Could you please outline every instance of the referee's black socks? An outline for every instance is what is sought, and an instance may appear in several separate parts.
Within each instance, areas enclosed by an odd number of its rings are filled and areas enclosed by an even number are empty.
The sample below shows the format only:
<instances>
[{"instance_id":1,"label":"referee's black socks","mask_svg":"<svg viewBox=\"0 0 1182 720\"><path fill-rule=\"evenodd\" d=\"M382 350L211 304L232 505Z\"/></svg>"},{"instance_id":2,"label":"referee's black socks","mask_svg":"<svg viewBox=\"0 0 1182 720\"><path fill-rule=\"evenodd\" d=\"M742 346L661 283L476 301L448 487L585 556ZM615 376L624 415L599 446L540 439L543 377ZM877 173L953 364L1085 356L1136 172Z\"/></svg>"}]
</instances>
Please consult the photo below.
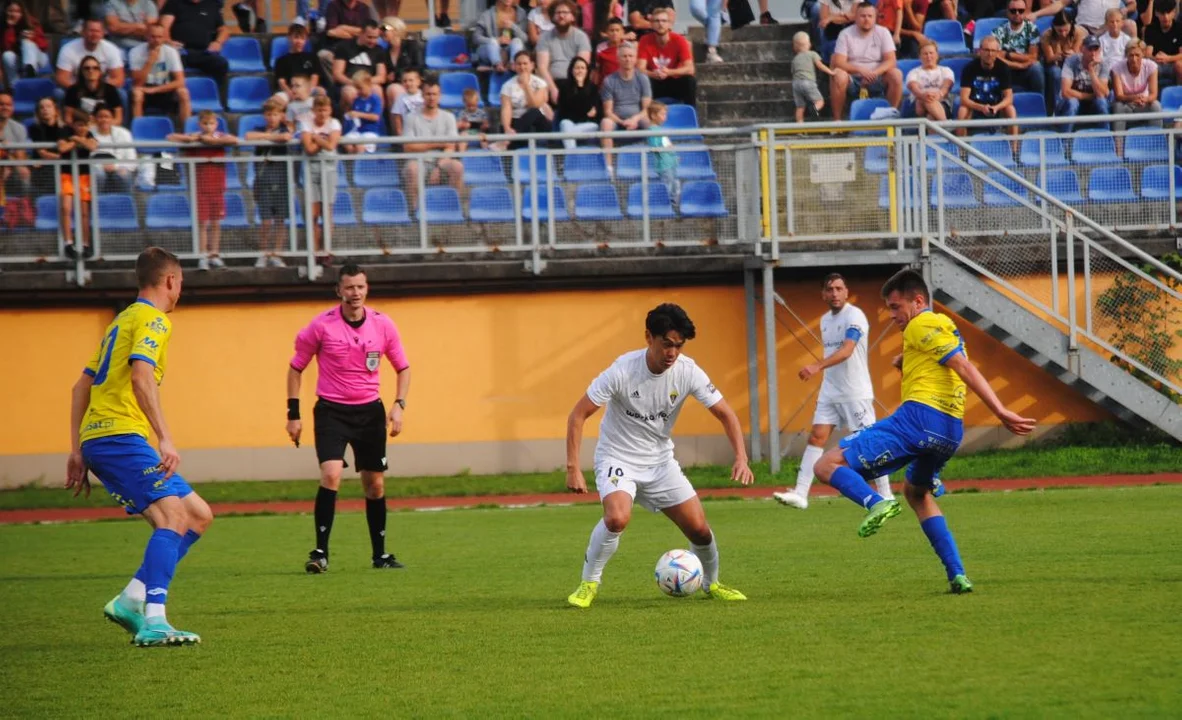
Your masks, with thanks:
<instances>
[{"instance_id":1,"label":"referee's black socks","mask_svg":"<svg viewBox=\"0 0 1182 720\"><path fill-rule=\"evenodd\" d=\"M375 499L366 498L366 514L373 553L372 557L376 560L385 554L385 534L387 518L387 511L386 500L384 497Z\"/></svg>"},{"instance_id":2,"label":"referee's black socks","mask_svg":"<svg viewBox=\"0 0 1182 720\"><path fill-rule=\"evenodd\" d=\"M334 520L337 491L328 489L321 486L318 490L314 508L314 515L316 534L316 549L323 550L327 556L329 550L329 538Z\"/></svg>"}]
</instances>

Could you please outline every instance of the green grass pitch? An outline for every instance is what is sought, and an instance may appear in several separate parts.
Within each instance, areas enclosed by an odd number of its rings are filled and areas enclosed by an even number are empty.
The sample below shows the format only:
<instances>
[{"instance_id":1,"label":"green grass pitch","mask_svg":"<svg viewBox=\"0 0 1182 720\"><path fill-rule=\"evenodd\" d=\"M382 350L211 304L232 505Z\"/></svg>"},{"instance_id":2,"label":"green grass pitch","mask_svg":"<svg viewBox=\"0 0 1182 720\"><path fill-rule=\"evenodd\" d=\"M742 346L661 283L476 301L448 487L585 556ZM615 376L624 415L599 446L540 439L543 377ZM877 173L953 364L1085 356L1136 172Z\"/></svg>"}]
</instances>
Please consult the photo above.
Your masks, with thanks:
<instances>
[{"instance_id":1,"label":"green grass pitch","mask_svg":"<svg viewBox=\"0 0 1182 720\"><path fill-rule=\"evenodd\" d=\"M301 570L313 530L308 515L219 519L180 567L170 594L169 619L204 636L199 648L137 650L100 612L138 564L148 529L139 522L0 527L0 717L184 716L189 717L567 717L706 716L1009 717L1161 717L1182 715L1178 670L1182 665L1182 543L1176 529L1182 513L1182 486L951 495L942 501L977 591L970 596L949 596L942 569L908 510L868 541L855 537L860 512L844 501L819 499L804 514L765 502L719 501L705 504L721 548L723 579L751 596L747 604L662 597L650 574L660 553L686 544L669 521L638 509L591 610L566 608L564 598L577 585L585 542L598 513L594 506L395 513L389 518L392 549L410 566L404 571L370 570L363 514L337 517L330 573L306 577Z\"/></svg>"}]
</instances>

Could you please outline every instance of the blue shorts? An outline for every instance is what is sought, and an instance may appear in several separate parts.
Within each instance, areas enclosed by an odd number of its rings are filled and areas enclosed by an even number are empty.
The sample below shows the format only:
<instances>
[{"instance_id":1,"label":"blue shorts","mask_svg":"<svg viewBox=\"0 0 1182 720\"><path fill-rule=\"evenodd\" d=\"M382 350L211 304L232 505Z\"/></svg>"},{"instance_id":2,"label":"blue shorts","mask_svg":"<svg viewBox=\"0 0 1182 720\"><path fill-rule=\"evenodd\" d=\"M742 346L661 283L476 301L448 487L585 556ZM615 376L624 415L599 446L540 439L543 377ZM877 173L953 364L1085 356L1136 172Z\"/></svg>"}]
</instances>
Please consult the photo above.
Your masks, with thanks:
<instances>
[{"instance_id":1,"label":"blue shorts","mask_svg":"<svg viewBox=\"0 0 1182 720\"><path fill-rule=\"evenodd\" d=\"M923 404L909 401L904 403L890 416L840 441L847 465L868 480L884 475L909 465L906 474L906 480L914 486L931 489L942 468L958 449L963 437L963 421Z\"/></svg>"},{"instance_id":2,"label":"blue shorts","mask_svg":"<svg viewBox=\"0 0 1182 720\"><path fill-rule=\"evenodd\" d=\"M183 498L194 491L178 473L165 479L159 455L143 436L127 434L94 439L82 443L83 458L90 470L102 483L111 496L124 507L128 514L140 514L154 502L162 498L172 496Z\"/></svg>"}]
</instances>

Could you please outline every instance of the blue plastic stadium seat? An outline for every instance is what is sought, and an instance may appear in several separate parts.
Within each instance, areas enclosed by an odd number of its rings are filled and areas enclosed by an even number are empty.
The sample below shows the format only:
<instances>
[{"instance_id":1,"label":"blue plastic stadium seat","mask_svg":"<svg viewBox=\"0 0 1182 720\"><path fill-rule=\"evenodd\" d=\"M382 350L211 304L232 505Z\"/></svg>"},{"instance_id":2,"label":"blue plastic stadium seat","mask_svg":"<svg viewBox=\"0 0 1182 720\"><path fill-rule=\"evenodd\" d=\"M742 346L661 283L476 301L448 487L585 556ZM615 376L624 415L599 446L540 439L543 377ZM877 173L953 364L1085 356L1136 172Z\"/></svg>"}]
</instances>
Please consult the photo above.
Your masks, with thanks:
<instances>
[{"instance_id":1,"label":"blue plastic stadium seat","mask_svg":"<svg viewBox=\"0 0 1182 720\"><path fill-rule=\"evenodd\" d=\"M1088 190L1088 199L1093 202L1118 203L1133 203L1137 201L1133 188L1131 175L1127 167L1104 167L1093 169L1089 177Z\"/></svg>"},{"instance_id":2,"label":"blue plastic stadium seat","mask_svg":"<svg viewBox=\"0 0 1182 720\"><path fill-rule=\"evenodd\" d=\"M1148 200L1168 200L1170 196L1169 186L1170 178L1170 171L1167 165L1146 166L1141 173L1141 197ZM1182 167L1174 165L1174 199L1182 199Z\"/></svg>"},{"instance_id":3,"label":"blue plastic stadium seat","mask_svg":"<svg viewBox=\"0 0 1182 720\"><path fill-rule=\"evenodd\" d=\"M979 206L971 176L967 173L962 171L950 171L946 170L943 174L943 203L946 208L970 208ZM940 176L934 175L931 180L930 199L930 205L934 208L939 206L940 198L938 193Z\"/></svg>"},{"instance_id":4,"label":"blue plastic stadium seat","mask_svg":"<svg viewBox=\"0 0 1182 720\"><path fill-rule=\"evenodd\" d=\"M1049 136L1052 134L1045 132L1031 132L1025 134L1020 147L1019 159L1022 166L1036 168L1040 167L1044 161L1048 167L1062 166L1068 164L1062 139Z\"/></svg>"},{"instance_id":5,"label":"blue plastic stadium seat","mask_svg":"<svg viewBox=\"0 0 1182 720\"><path fill-rule=\"evenodd\" d=\"M425 55L425 63L428 69L443 70L466 70L472 67L469 56L469 51L466 39L463 35L455 34L445 34L430 38L427 43ZM463 61L456 62L461 55L466 57Z\"/></svg>"},{"instance_id":6,"label":"blue plastic stadium seat","mask_svg":"<svg viewBox=\"0 0 1182 720\"><path fill-rule=\"evenodd\" d=\"M475 74L468 72L443 73L439 78L441 93L440 106L445 109L456 109L464 107L463 94L465 90L470 88L476 90L479 97L479 82ZM479 105L483 106L484 102L480 101Z\"/></svg>"},{"instance_id":7,"label":"blue plastic stadium seat","mask_svg":"<svg viewBox=\"0 0 1182 720\"><path fill-rule=\"evenodd\" d=\"M1043 34L1053 26L1054 17L1050 15L1047 15L1036 18L1035 23L1040 36Z\"/></svg>"},{"instance_id":8,"label":"blue plastic stadium seat","mask_svg":"<svg viewBox=\"0 0 1182 720\"><path fill-rule=\"evenodd\" d=\"M1019 118L1038 118L1047 116L1047 110L1044 95L1041 93L1029 92L1015 92L1013 95L1013 102L1015 110Z\"/></svg>"},{"instance_id":9,"label":"blue plastic stadium seat","mask_svg":"<svg viewBox=\"0 0 1182 720\"><path fill-rule=\"evenodd\" d=\"M240 192L226 192L224 196L225 206L225 215L221 224L223 228L233 229L236 228L246 228L250 227L251 223L246 211L245 203Z\"/></svg>"},{"instance_id":10,"label":"blue plastic stadium seat","mask_svg":"<svg viewBox=\"0 0 1182 720\"><path fill-rule=\"evenodd\" d=\"M921 66L921 61L917 59L899 59L897 62L897 67L902 75L904 83L909 72L914 69Z\"/></svg>"},{"instance_id":11,"label":"blue plastic stadium seat","mask_svg":"<svg viewBox=\"0 0 1182 720\"><path fill-rule=\"evenodd\" d=\"M531 173L529 157L528 152L522 151L517 154L514 164L514 181L527 185L531 180L531 176L535 173ZM550 175L554 162L551 156L538 154L534 156L533 166L540 185L545 184L545 178Z\"/></svg>"},{"instance_id":12,"label":"blue plastic stadium seat","mask_svg":"<svg viewBox=\"0 0 1182 720\"><path fill-rule=\"evenodd\" d=\"M405 196L401 190L389 188L372 188L366 191L363 199L362 222L366 224L407 224L411 223Z\"/></svg>"},{"instance_id":13,"label":"blue plastic stadium seat","mask_svg":"<svg viewBox=\"0 0 1182 720\"><path fill-rule=\"evenodd\" d=\"M263 77L251 76L230 78L227 93L227 102L230 112L241 113L257 112L265 101L272 96L269 79Z\"/></svg>"},{"instance_id":14,"label":"blue plastic stadium seat","mask_svg":"<svg viewBox=\"0 0 1182 720\"><path fill-rule=\"evenodd\" d=\"M462 161L464 172L464 184L469 185L503 184L507 181L501 156L485 153L473 152L464 154Z\"/></svg>"},{"instance_id":15,"label":"blue plastic stadium seat","mask_svg":"<svg viewBox=\"0 0 1182 720\"><path fill-rule=\"evenodd\" d=\"M622 181L634 181L641 179L642 161L640 152L624 152L617 155L616 175ZM650 152L645 160L647 164L647 174L649 179L655 179L657 175L653 165L654 157Z\"/></svg>"},{"instance_id":16,"label":"blue plastic stadium seat","mask_svg":"<svg viewBox=\"0 0 1182 720\"><path fill-rule=\"evenodd\" d=\"M889 176L884 176L880 178L878 197L878 205L880 209L886 210L890 208L891 195L893 191ZM917 172L911 178L909 195L900 199L900 204L909 209L915 207L919 201L920 185ZM906 186L902 189L906 192Z\"/></svg>"},{"instance_id":17,"label":"blue plastic stadium seat","mask_svg":"<svg viewBox=\"0 0 1182 720\"><path fill-rule=\"evenodd\" d=\"M285 36L276 36L272 38L270 46L270 67L273 69L277 60L284 55L288 54L290 48L289 39Z\"/></svg>"},{"instance_id":18,"label":"blue plastic stadium seat","mask_svg":"<svg viewBox=\"0 0 1182 720\"><path fill-rule=\"evenodd\" d=\"M681 191L680 204L680 212L683 217L698 218L714 218L727 216L727 211L719 184L712 181L692 181L684 184Z\"/></svg>"},{"instance_id":19,"label":"blue plastic stadium seat","mask_svg":"<svg viewBox=\"0 0 1182 720\"><path fill-rule=\"evenodd\" d=\"M570 220L565 195L561 186L553 185L553 216L556 221ZM539 181L537 185L537 197L539 210L538 217L541 222L547 222L550 217L550 213L546 183ZM533 222L533 192L531 186L523 184L521 188L523 209L522 215L525 220Z\"/></svg>"},{"instance_id":20,"label":"blue plastic stadium seat","mask_svg":"<svg viewBox=\"0 0 1182 720\"><path fill-rule=\"evenodd\" d=\"M168 135L175 131L174 125L171 118L162 116L147 116L132 119L130 130L135 141L139 142L156 141L165 141ZM160 149L141 151L152 154L158 154Z\"/></svg>"},{"instance_id":21,"label":"blue plastic stadium seat","mask_svg":"<svg viewBox=\"0 0 1182 720\"><path fill-rule=\"evenodd\" d=\"M869 173L876 174L881 174L889 172L889 148L885 146L870 146L865 149L863 164L864 170Z\"/></svg>"},{"instance_id":22,"label":"blue plastic stadium seat","mask_svg":"<svg viewBox=\"0 0 1182 720\"><path fill-rule=\"evenodd\" d=\"M186 70L186 86L190 93L191 101L191 108L194 113L206 110L210 110L220 113L226 111L220 100L218 87L213 79L206 77L192 77ZM249 110L257 110L256 107Z\"/></svg>"},{"instance_id":23,"label":"blue plastic stadium seat","mask_svg":"<svg viewBox=\"0 0 1182 720\"><path fill-rule=\"evenodd\" d=\"M266 127L266 122L264 116L260 114L241 115L238 121L238 138L245 140L246 132L261 131Z\"/></svg>"},{"instance_id":24,"label":"blue plastic stadium seat","mask_svg":"<svg viewBox=\"0 0 1182 720\"><path fill-rule=\"evenodd\" d=\"M508 186L504 185L487 185L473 188L469 195L469 216L472 222L482 223L493 222L514 222L517 217L512 194Z\"/></svg>"},{"instance_id":25,"label":"blue plastic stadium seat","mask_svg":"<svg viewBox=\"0 0 1182 720\"><path fill-rule=\"evenodd\" d=\"M648 186L648 211L650 219L668 219L676 216L672 206L667 185L661 182L650 182ZM627 215L631 218L643 218L643 184L635 183L629 187L627 203Z\"/></svg>"},{"instance_id":26,"label":"blue plastic stadium seat","mask_svg":"<svg viewBox=\"0 0 1182 720\"><path fill-rule=\"evenodd\" d=\"M31 78L27 79L16 79L12 85L14 108L14 112L16 116L30 115L35 113L37 103L43 98L53 96L55 87L53 81L45 78Z\"/></svg>"},{"instance_id":27,"label":"blue plastic stadium seat","mask_svg":"<svg viewBox=\"0 0 1182 720\"><path fill-rule=\"evenodd\" d=\"M353 226L359 224L354 207L352 196L347 190L337 190L332 207L332 224L342 226Z\"/></svg>"},{"instance_id":28,"label":"blue plastic stadium seat","mask_svg":"<svg viewBox=\"0 0 1182 720\"><path fill-rule=\"evenodd\" d=\"M670 129L696 129L700 127L699 122L695 108L689 104L668 105L666 122L663 127ZM677 135L670 138L674 142L702 142L702 135Z\"/></svg>"},{"instance_id":29,"label":"blue plastic stadium seat","mask_svg":"<svg viewBox=\"0 0 1182 720\"><path fill-rule=\"evenodd\" d=\"M186 120L183 130L184 134L191 134L199 131L199 119L197 115L191 115ZM222 133L228 133L228 128L227 123L224 117L220 113L217 117L217 130Z\"/></svg>"},{"instance_id":30,"label":"blue plastic stadium seat","mask_svg":"<svg viewBox=\"0 0 1182 720\"><path fill-rule=\"evenodd\" d=\"M923 27L923 35L937 44L940 56L963 55L968 54L969 50L965 44L963 27L960 22L953 20L933 20L925 23Z\"/></svg>"},{"instance_id":31,"label":"blue plastic stadium seat","mask_svg":"<svg viewBox=\"0 0 1182 720\"><path fill-rule=\"evenodd\" d=\"M512 73L494 73L489 74L489 87L487 100L490 105L496 106L500 106L500 95L503 85L511 81L516 76Z\"/></svg>"},{"instance_id":32,"label":"blue plastic stadium seat","mask_svg":"<svg viewBox=\"0 0 1182 720\"><path fill-rule=\"evenodd\" d=\"M716 176L712 163L710 152L705 150L677 152L678 162L676 173L677 178L683 180L715 180Z\"/></svg>"},{"instance_id":33,"label":"blue plastic stadium seat","mask_svg":"<svg viewBox=\"0 0 1182 720\"><path fill-rule=\"evenodd\" d=\"M993 207L1013 207L1021 205L1019 200L1005 192L1002 188L1008 189L1020 198L1028 198L1027 190L1018 184L1015 180L996 171L988 173L988 178L991 182L984 183L983 201L986 206Z\"/></svg>"},{"instance_id":34,"label":"blue plastic stadium seat","mask_svg":"<svg viewBox=\"0 0 1182 720\"><path fill-rule=\"evenodd\" d=\"M941 58L939 64L952 70L954 79L954 84L953 88L957 89L961 87L961 77L964 69L973 59L964 57L958 58L953 58Z\"/></svg>"},{"instance_id":35,"label":"blue plastic stadium seat","mask_svg":"<svg viewBox=\"0 0 1182 720\"><path fill-rule=\"evenodd\" d=\"M1064 203L1070 205L1082 204L1084 200L1080 188L1079 178L1073 169L1055 169L1048 171L1045 186L1047 193Z\"/></svg>"},{"instance_id":36,"label":"blue plastic stadium seat","mask_svg":"<svg viewBox=\"0 0 1182 720\"><path fill-rule=\"evenodd\" d=\"M855 100L850 106L849 111L849 121L868 121L875 110L882 108L890 107L890 103L886 100L882 98L868 98Z\"/></svg>"},{"instance_id":37,"label":"blue plastic stadium seat","mask_svg":"<svg viewBox=\"0 0 1182 720\"><path fill-rule=\"evenodd\" d=\"M137 210L134 201L130 195L122 194L107 194L98 196L98 226L102 232L121 232L136 231L140 229Z\"/></svg>"},{"instance_id":38,"label":"blue plastic stadium seat","mask_svg":"<svg viewBox=\"0 0 1182 720\"><path fill-rule=\"evenodd\" d=\"M36 217L34 225L35 229L41 231L56 231L59 227L59 210L58 199L56 195L44 195L38 197L36 201Z\"/></svg>"},{"instance_id":39,"label":"blue plastic stadium seat","mask_svg":"<svg viewBox=\"0 0 1182 720\"><path fill-rule=\"evenodd\" d=\"M360 188L387 187L396 187L400 185L400 179L396 161L380 159L364 159L354 162L354 184Z\"/></svg>"},{"instance_id":40,"label":"blue plastic stadium seat","mask_svg":"<svg viewBox=\"0 0 1182 720\"><path fill-rule=\"evenodd\" d=\"M994 161L1006 168L1011 168L1016 166L1010 139L1008 137L992 135L971 137L968 141L970 145ZM985 162L970 153L968 157L970 166L979 169L988 167Z\"/></svg>"},{"instance_id":41,"label":"blue plastic stadium seat","mask_svg":"<svg viewBox=\"0 0 1182 720\"><path fill-rule=\"evenodd\" d=\"M994 18L986 17L975 20L973 32L973 51L980 49L981 40L986 37L991 36L996 28L1008 23L1008 18Z\"/></svg>"},{"instance_id":42,"label":"blue plastic stadium seat","mask_svg":"<svg viewBox=\"0 0 1182 720\"><path fill-rule=\"evenodd\" d=\"M188 229L192 227L194 220L187 195L180 193L164 193L149 196L146 211L146 227L150 229Z\"/></svg>"},{"instance_id":43,"label":"blue plastic stadium seat","mask_svg":"<svg viewBox=\"0 0 1182 720\"><path fill-rule=\"evenodd\" d=\"M427 224L453 224L464 223L465 220L458 193L454 188L447 186L432 186L426 188L424 200Z\"/></svg>"},{"instance_id":44,"label":"blue plastic stadium seat","mask_svg":"<svg viewBox=\"0 0 1182 720\"><path fill-rule=\"evenodd\" d=\"M1073 162L1077 164L1118 164L1120 160L1116 153L1114 138L1105 130L1091 129L1077 130L1076 136L1073 140L1071 156Z\"/></svg>"},{"instance_id":45,"label":"blue plastic stadium seat","mask_svg":"<svg viewBox=\"0 0 1182 720\"><path fill-rule=\"evenodd\" d=\"M568 155L564 158L563 177L567 183L609 182L611 178L607 170L605 159L601 153L593 154L578 154Z\"/></svg>"},{"instance_id":46,"label":"blue plastic stadium seat","mask_svg":"<svg viewBox=\"0 0 1182 720\"><path fill-rule=\"evenodd\" d=\"M264 64L262 51L259 41L253 37L243 36L231 36L224 44L220 53L228 62L230 73L265 73L267 69Z\"/></svg>"},{"instance_id":47,"label":"blue plastic stadium seat","mask_svg":"<svg viewBox=\"0 0 1182 720\"><path fill-rule=\"evenodd\" d=\"M1160 100L1164 112L1173 112L1182 109L1182 85L1176 85L1161 89Z\"/></svg>"},{"instance_id":48,"label":"blue plastic stadium seat","mask_svg":"<svg viewBox=\"0 0 1182 720\"><path fill-rule=\"evenodd\" d=\"M606 183L597 183L579 186L576 192L575 201L575 218L582 220L606 221L623 219L619 201L614 185Z\"/></svg>"},{"instance_id":49,"label":"blue plastic stadium seat","mask_svg":"<svg viewBox=\"0 0 1182 720\"><path fill-rule=\"evenodd\" d=\"M1152 162L1166 162L1169 158L1169 151L1167 137L1159 128L1136 128L1125 138L1124 149L1124 157L1127 162L1147 163Z\"/></svg>"}]
</instances>

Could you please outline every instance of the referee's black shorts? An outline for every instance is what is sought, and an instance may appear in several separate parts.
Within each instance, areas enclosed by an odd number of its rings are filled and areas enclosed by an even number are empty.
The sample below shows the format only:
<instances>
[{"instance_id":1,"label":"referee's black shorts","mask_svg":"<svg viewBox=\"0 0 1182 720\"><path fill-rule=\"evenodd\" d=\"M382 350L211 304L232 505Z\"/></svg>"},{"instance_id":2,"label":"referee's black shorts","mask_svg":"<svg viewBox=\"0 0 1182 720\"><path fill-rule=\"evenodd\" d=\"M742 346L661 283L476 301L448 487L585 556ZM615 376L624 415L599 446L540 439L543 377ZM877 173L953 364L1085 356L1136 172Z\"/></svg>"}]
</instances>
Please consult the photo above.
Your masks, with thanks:
<instances>
[{"instance_id":1,"label":"referee's black shorts","mask_svg":"<svg viewBox=\"0 0 1182 720\"><path fill-rule=\"evenodd\" d=\"M313 408L315 445L319 464L333 460L344 460L346 445L352 446L356 469L360 471L382 472L388 469L386 454L386 413L383 403L379 400L359 405L349 405L319 399Z\"/></svg>"}]
</instances>

